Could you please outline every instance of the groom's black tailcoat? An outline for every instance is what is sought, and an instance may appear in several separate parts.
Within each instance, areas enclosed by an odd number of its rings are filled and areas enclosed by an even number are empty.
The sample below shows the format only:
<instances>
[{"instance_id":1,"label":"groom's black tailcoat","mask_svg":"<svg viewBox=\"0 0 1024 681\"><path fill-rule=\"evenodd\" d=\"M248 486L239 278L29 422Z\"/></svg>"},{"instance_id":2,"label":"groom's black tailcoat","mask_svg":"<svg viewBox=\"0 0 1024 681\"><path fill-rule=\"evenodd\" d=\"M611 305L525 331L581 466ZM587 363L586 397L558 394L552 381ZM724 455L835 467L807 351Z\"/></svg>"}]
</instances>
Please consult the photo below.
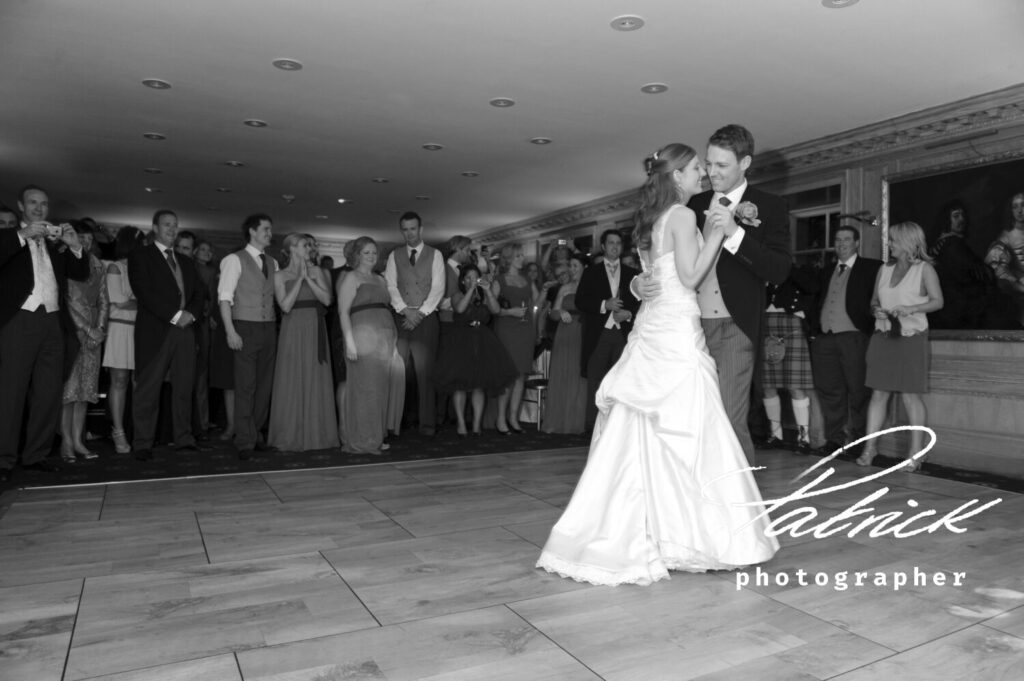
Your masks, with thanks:
<instances>
[{"instance_id":1,"label":"groom's black tailcoat","mask_svg":"<svg viewBox=\"0 0 1024 681\"><path fill-rule=\"evenodd\" d=\"M581 375L586 376L587 363L596 346L608 317L608 313L600 313L601 303L613 296L604 264L594 264L585 269L578 284L575 299L575 305L581 312L582 329L581 350ZM620 261L619 294L624 309L631 311L632 321L620 323L620 330L624 338L629 335L641 302L630 291L630 282L641 272L637 269L624 265Z\"/></svg>"},{"instance_id":2,"label":"groom's black tailcoat","mask_svg":"<svg viewBox=\"0 0 1024 681\"><path fill-rule=\"evenodd\" d=\"M744 225L745 235L736 254L722 248L716 268L717 277L725 304L734 321L754 345L755 349L760 348L766 304L766 282L782 284L789 275L792 264L788 212L785 202L781 198L761 191L748 185L739 202L751 202L757 207L760 224L756 227ZM692 198L688 205L695 212L699 229L703 231L707 211L714 192L706 191Z\"/></svg>"}]
</instances>

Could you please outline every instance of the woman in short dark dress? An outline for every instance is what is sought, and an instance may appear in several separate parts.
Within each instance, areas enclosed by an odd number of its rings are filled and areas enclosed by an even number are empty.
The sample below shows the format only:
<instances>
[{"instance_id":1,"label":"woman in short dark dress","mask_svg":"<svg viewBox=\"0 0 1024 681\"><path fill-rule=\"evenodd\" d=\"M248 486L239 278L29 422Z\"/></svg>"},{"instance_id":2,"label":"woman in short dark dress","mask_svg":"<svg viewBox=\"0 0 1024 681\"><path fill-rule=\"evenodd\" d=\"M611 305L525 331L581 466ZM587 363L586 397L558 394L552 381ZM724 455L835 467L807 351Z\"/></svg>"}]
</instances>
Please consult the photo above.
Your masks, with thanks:
<instances>
[{"instance_id":1,"label":"woman in short dark dress","mask_svg":"<svg viewBox=\"0 0 1024 681\"><path fill-rule=\"evenodd\" d=\"M492 316L500 312L500 305L475 264L467 264L460 268L458 289L452 296L454 319L452 328L446 343L442 345L435 370L434 383L440 389L451 394L458 422L457 433L461 437L468 435L464 414L467 393L471 394L473 413L473 434L480 436L485 394L499 395L516 379L518 372L504 347L488 326Z\"/></svg>"},{"instance_id":2,"label":"woman in short dark dress","mask_svg":"<svg viewBox=\"0 0 1024 681\"><path fill-rule=\"evenodd\" d=\"M927 253L924 231L917 223L903 222L889 228L889 261L878 271L872 303L875 319L875 331L868 346L866 385L874 390L868 408L867 433L876 433L882 428L891 392L900 392L910 425L925 426L926 409L921 395L928 392L929 348L927 314L942 309L943 296L936 272ZM910 458L923 448L923 432L915 429L911 434L910 454L907 458L907 470L911 472L920 468L922 460ZM877 453L877 438L867 441L862 454L857 460L858 465L868 466Z\"/></svg>"},{"instance_id":3,"label":"woman in short dark dress","mask_svg":"<svg viewBox=\"0 0 1024 681\"><path fill-rule=\"evenodd\" d=\"M492 292L499 302L501 308L494 326L495 332L515 364L518 374L513 384L498 397L496 426L499 433L522 432L518 419L524 388L525 377L532 371L535 340L534 307L540 297L537 289L524 274L524 257L522 244L506 244L500 251L498 273L492 284Z\"/></svg>"}]
</instances>

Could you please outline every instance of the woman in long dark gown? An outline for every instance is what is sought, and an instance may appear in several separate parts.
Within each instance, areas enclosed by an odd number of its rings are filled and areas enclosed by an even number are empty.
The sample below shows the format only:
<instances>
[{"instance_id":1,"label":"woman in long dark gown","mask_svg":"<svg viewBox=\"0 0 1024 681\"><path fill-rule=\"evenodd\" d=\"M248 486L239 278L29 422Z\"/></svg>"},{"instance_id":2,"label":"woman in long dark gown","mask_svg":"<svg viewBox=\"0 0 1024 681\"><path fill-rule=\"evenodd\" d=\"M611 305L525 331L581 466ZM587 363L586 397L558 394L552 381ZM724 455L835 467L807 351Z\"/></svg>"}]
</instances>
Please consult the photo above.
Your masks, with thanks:
<instances>
[{"instance_id":1,"label":"woman in long dark gown","mask_svg":"<svg viewBox=\"0 0 1024 681\"><path fill-rule=\"evenodd\" d=\"M522 244L507 244L501 248L497 275L492 284L492 291L502 305L494 326L495 332L512 358L518 373L516 380L497 400L497 430L501 433L522 432L519 422L519 411L523 395L525 378L532 370L533 354L536 338L535 325L533 321L534 309L540 296L537 289L524 274L524 257Z\"/></svg>"},{"instance_id":2,"label":"woman in long dark gown","mask_svg":"<svg viewBox=\"0 0 1024 681\"><path fill-rule=\"evenodd\" d=\"M587 382L579 373L582 331L580 315L574 301L577 287L585 266L582 256L573 253L568 261L572 280L560 287L550 314L559 324L553 343L549 368L548 393L542 427L543 432L576 434L585 432Z\"/></svg>"},{"instance_id":3,"label":"woman in long dark gown","mask_svg":"<svg viewBox=\"0 0 1024 681\"><path fill-rule=\"evenodd\" d=\"M390 377L397 338L397 333L390 307L390 298L384 278L373 271L378 261L378 246L370 237L359 237L351 249L351 265L354 269L346 275L339 288L338 307L345 348L347 383L352 394L345 399L341 429L344 452L381 454L386 433Z\"/></svg>"},{"instance_id":4,"label":"woman in long dark gown","mask_svg":"<svg viewBox=\"0 0 1024 681\"><path fill-rule=\"evenodd\" d=\"M286 266L275 274L275 296L282 313L274 378L267 444L285 451L305 451L339 447L338 433L334 403L334 392L325 319L327 306L331 301L332 293L328 275L310 261L311 241L306 234L291 234L283 241L288 260Z\"/></svg>"}]
</instances>

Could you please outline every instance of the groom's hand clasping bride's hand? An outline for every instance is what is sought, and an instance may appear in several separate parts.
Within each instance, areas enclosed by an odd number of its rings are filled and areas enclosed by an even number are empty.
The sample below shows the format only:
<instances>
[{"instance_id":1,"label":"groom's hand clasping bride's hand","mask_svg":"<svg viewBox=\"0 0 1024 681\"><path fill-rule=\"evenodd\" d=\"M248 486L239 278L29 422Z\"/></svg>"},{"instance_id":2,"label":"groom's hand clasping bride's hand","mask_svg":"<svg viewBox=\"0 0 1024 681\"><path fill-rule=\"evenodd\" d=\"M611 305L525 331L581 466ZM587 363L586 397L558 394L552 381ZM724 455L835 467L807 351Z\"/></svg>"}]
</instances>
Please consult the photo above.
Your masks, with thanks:
<instances>
[{"instance_id":1,"label":"groom's hand clasping bride's hand","mask_svg":"<svg viewBox=\"0 0 1024 681\"><path fill-rule=\"evenodd\" d=\"M730 237L736 232L738 225L733 218L733 214L728 207L718 203L714 203L705 213L706 219L704 223L714 229L722 229L726 238Z\"/></svg>"}]
</instances>

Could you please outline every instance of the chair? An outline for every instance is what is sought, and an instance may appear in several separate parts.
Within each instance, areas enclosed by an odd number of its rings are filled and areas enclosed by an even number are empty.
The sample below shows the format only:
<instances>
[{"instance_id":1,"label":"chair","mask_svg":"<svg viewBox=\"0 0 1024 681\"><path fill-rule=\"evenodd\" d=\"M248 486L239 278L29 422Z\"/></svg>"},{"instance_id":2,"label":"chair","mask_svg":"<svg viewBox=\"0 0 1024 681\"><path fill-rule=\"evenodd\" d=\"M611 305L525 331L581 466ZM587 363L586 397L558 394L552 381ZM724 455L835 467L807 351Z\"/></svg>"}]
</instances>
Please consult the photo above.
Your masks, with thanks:
<instances>
[{"instance_id":1,"label":"chair","mask_svg":"<svg viewBox=\"0 0 1024 681\"><path fill-rule=\"evenodd\" d=\"M545 350L536 357L533 366L533 372L527 376L524 385L524 391L520 411L520 421L531 422L536 421L538 432L542 425L546 392L548 385L548 371L550 359L550 350Z\"/></svg>"}]
</instances>

